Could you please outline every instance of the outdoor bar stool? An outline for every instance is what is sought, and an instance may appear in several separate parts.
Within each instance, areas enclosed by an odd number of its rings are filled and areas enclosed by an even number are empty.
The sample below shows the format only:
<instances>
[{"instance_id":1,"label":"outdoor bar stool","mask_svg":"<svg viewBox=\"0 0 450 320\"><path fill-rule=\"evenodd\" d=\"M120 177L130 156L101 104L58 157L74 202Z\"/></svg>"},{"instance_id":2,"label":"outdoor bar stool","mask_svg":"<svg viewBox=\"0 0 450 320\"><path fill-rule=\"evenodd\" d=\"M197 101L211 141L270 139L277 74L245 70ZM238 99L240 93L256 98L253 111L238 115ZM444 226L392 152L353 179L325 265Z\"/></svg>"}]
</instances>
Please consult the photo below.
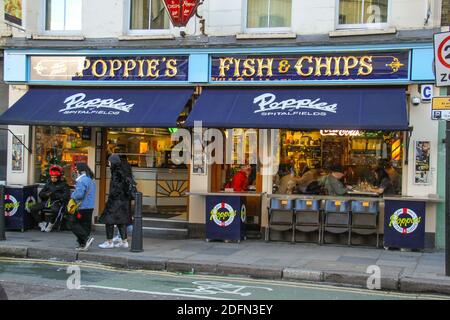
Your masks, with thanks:
<instances>
[{"instance_id":1,"label":"outdoor bar stool","mask_svg":"<svg viewBox=\"0 0 450 320\"><path fill-rule=\"evenodd\" d=\"M293 200L284 200L272 198L270 202L270 206L268 209L269 217L269 221L268 226L266 229L265 241L270 241L272 231L276 231L281 234L283 240L283 235L289 234L289 241L293 242Z\"/></svg>"},{"instance_id":2,"label":"outdoor bar stool","mask_svg":"<svg viewBox=\"0 0 450 320\"><path fill-rule=\"evenodd\" d=\"M322 243L321 242L321 230L320 207L320 200L298 199L295 201L294 218L294 226L293 230L294 236L294 242L298 242L297 237L298 233L304 233L309 234L312 232L318 232L318 244Z\"/></svg>"},{"instance_id":3,"label":"outdoor bar stool","mask_svg":"<svg viewBox=\"0 0 450 320\"><path fill-rule=\"evenodd\" d=\"M324 218L322 230L322 243L325 243L325 234L326 232L339 235L340 234L348 233L347 241L347 245L350 245L351 229L351 224L350 205L349 201L333 200L325 200Z\"/></svg>"},{"instance_id":4,"label":"outdoor bar stool","mask_svg":"<svg viewBox=\"0 0 450 320\"><path fill-rule=\"evenodd\" d=\"M379 232L378 228L379 208L379 201L352 201L351 208L352 223L351 224L351 232L360 235L369 235L376 234L376 247L380 246L379 245Z\"/></svg>"}]
</instances>

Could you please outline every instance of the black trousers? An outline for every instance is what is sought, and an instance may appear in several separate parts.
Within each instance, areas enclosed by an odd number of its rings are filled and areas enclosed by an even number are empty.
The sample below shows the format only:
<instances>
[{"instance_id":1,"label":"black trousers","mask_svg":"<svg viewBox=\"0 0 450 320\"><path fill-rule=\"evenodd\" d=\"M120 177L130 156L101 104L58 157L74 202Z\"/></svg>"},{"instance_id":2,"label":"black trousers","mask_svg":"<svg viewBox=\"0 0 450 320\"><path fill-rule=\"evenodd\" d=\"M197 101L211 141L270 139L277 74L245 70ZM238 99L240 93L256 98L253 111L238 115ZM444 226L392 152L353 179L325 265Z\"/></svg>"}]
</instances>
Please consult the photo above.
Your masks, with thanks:
<instances>
[{"instance_id":1,"label":"black trousers","mask_svg":"<svg viewBox=\"0 0 450 320\"><path fill-rule=\"evenodd\" d=\"M77 217L77 214L74 214L71 219L71 223L72 231L75 235L80 246L84 246L89 237L91 233L92 217L93 209L82 209L78 211L81 216L79 220Z\"/></svg>"},{"instance_id":2,"label":"black trousers","mask_svg":"<svg viewBox=\"0 0 450 320\"><path fill-rule=\"evenodd\" d=\"M119 224L121 225L117 225L119 232L120 235L123 241L127 239L127 225L125 224ZM106 228L106 232L107 240L112 240L114 236L114 226L116 226L111 224L107 224L105 226Z\"/></svg>"},{"instance_id":3,"label":"black trousers","mask_svg":"<svg viewBox=\"0 0 450 320\"><path fill-rule=\"evenodd\" d=\"M54 223L57 216L59 212L60 207L56 205L54 205L50 208L46 208L46 204L45 202L41 202L34 205L30 208L31 214L33 218L33 219L36 223L47 222ZM45 209L47 209L47 212L42 211Z\"/></svg>"}]
</instances>

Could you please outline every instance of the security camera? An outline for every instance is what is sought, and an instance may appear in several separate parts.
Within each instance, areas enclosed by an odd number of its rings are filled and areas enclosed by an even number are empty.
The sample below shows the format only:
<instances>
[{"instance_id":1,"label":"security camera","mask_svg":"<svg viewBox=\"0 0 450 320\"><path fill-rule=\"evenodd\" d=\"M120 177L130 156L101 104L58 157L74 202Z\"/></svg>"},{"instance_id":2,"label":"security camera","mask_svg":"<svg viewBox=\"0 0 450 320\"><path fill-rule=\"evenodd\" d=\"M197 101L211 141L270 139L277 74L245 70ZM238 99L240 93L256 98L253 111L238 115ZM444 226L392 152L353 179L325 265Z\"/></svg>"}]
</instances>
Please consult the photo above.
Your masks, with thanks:
<instances>
[{"instance_id":1,"label":"security camera","mask_svg":"<svg viewBox=\"0 0 450 320\"><path fill-rule=\"evenodd\" d=\"M411 101L414 106L416 106L420 105L421 101L422 100L418 97L412 97Z\"/></svg>"}]
</instances>

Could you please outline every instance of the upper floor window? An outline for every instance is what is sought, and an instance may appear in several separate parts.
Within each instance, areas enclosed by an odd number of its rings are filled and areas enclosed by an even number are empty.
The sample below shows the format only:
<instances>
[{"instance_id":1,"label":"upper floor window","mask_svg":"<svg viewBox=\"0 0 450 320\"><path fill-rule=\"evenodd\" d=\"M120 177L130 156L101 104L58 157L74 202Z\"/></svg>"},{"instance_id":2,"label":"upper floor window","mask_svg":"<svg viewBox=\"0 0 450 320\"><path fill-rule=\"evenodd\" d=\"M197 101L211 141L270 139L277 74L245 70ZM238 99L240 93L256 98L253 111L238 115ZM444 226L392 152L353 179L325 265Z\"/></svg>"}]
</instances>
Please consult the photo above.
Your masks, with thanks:
<instances>
[{"instance_id":1,"label":"upper floor window","mask_svg":"<svg viewBox=\"0 0 450 320\"><path fill-rule=\"evenodd\" d=\"M389 0L339 0L339 26L344 27L359 27L363 26L368 27L375 27L388 23L388 10Z\"/></svg>"},{"instance_id":2,"label":"upper floor window","mask_svg":"<svg viewBox=\"0 0 450 320\"><path fill-rule=\"evenodd\" d=\"M286 29L291 27L292 4L292 0L247 0L247 29L280 28Z\"/></svg>"},{"instance_id":3,"label":"upper floor window","mask_svg":"<svg viewBox=\"0 0 450 320\"><path fill-rule=\"evenodd\" d=\"M46 0L45 4L46 8L45 30L50 31L77 31L81 30L82 12L82 0Z\"/></svg>"},{"instance_id":4,"label":"upper floor window","mask_svg":"<svg viewBox=\"0 0 450 320\"><path fill-rule=\"evenodd\" d=\"M170 22L169 17L167 13L163 4L162 0L130 0L130 30L155 30L170 29Z\"/></svg>"}]
</instances>

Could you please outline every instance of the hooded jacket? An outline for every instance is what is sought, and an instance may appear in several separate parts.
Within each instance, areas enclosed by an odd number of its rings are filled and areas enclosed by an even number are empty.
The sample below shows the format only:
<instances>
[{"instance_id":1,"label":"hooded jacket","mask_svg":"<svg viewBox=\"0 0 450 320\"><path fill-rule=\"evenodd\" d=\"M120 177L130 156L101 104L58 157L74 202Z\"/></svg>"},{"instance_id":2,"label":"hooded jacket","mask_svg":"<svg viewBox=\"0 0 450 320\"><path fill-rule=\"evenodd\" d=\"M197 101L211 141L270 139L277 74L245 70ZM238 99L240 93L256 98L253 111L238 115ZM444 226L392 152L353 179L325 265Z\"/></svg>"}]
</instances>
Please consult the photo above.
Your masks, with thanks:
<instances>
[{"instance_id":1,"label":"hooded jacket","mask_svg":"<svg viewBox=\"0 0 450 320\"><path fill-rule=\"evenodd\" d=\"M111 164L111 177L109 195L103 212L99 220L100 223L109 224L127 224L131 223L131 215L129 207L131 198L128 192L129 186L127 180L129 174L123 166L119 156L113 154L107 159Z\"/></svg>"}]
</instances>

